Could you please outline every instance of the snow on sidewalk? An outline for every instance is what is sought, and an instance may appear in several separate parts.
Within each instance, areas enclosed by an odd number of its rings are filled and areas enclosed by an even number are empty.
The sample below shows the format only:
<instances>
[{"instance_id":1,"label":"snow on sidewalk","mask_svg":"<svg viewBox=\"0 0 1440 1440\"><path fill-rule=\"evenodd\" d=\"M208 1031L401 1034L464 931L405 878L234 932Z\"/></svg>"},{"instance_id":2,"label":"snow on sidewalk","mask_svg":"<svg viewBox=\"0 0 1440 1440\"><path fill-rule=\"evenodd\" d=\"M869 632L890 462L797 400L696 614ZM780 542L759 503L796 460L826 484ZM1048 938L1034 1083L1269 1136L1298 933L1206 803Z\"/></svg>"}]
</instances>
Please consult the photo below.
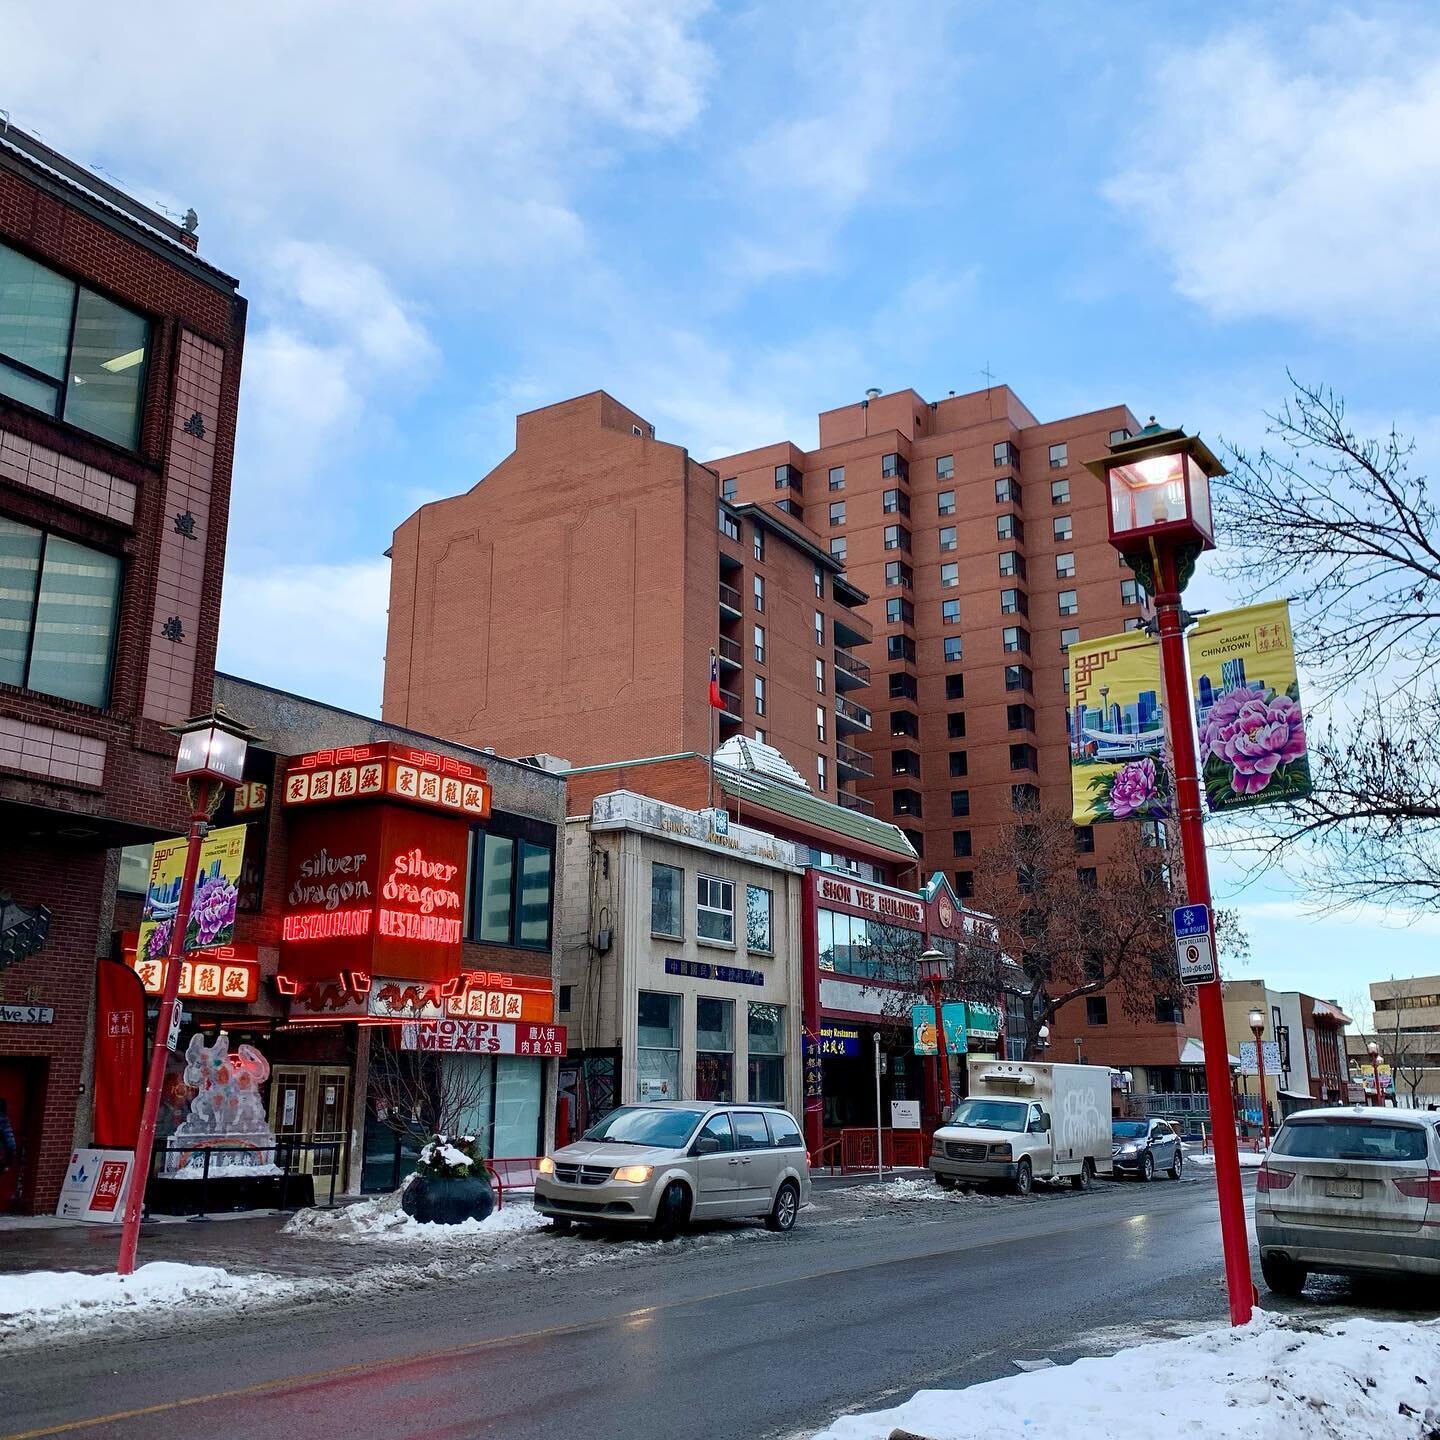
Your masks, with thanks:
<instances>
[{"instance_id":1,"label":"snow on sidewalk","mask_svg":"<svg viewBox=\"0 0 1440 1440\"><path fill-rule=\"evenodd\" d=\"M517 1239L548 1224L527 1201L513 1199L482 1221L470 1219L455 1225L421 1223L402 1212L399 1191L331 1209L316 1208L299 1211L284 1225L283 1234L359 1245L383 1238L388 1246L395 1243L434 1248L483 1249Z\"/></svg>"},{"instance_id":2,"label":"snow on sidewalk","mask_svg":"<svg viewBox=\"0 0 1440 1440\"><path fill-rule=\"evenodd\" d=\"M1401 1323L1351 1319L1324 1325L1257 1312L1250 1326L1143 1346L956 1390L927 1390L894 1409L842 1418L813 1440L885 1440L896 1430L933 1440L982 1440L1023 1435L1028 1440L1086 1440L1133 1433L1141 1416L1140 1434L1181 1434L1199 1440L1327 1440L1340 1435L1372 1440L1425 1440L1440 1432L1440 1321Z\"/></svg>"},{"instance_id":3,"label":"snow on sidewalk","mask_svg":"<svg viewBox=\"0 0 1440 1440\"><path fill-rule=\"evenodd\" d=\"M1213 1168L1215 1163L1214 1152L1203 1152L1186 1148L1186 1163L1205 1168ZM1259 1168L1265 1159L1264 1153L1243 1150L1238 1153L1240 1168Z\"/></svg>"}]
</instances>

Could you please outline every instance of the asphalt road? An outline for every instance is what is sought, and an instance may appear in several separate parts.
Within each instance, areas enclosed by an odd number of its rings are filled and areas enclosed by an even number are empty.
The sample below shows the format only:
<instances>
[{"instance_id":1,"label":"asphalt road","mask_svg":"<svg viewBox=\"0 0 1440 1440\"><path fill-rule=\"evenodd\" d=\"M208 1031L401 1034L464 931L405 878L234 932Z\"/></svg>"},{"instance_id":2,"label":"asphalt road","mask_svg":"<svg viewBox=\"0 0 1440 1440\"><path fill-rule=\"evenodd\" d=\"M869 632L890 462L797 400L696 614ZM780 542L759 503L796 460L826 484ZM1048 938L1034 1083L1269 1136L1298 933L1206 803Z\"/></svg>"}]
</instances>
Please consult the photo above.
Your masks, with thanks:
<instances>
[{"instance_id":1,"label":"asphalt road","mask_svg":"<svg viewBox=\"0 0 1440 1440\"><path fill-rule=\"evenodd\" d=\"M621 1246L606 1264L605 1241L581 1236L543 1239L580 1263L427 1284L409 1293L234 1316L228 1320L16 1352L0 1368L0 1440L53 1435L148 1438L223 1434L227 1440L338 1437L352 1440L502 1436L748 1437L806 1434L845 1409L878 1407L923 1386L953 1386L1016 1373L1016 1363L1109 1351L1147 1336L1183 1333L1222 1322L1226 1314L1213 1181L1202 1176L1177 1183L1102 1184L1086 1195L1067 1190L981 1203L889 1202L856 1191L823 1193L792 1235L774 1236L751 1226L722 1227L678 1248Z\"/></svg>"}]
</instances>

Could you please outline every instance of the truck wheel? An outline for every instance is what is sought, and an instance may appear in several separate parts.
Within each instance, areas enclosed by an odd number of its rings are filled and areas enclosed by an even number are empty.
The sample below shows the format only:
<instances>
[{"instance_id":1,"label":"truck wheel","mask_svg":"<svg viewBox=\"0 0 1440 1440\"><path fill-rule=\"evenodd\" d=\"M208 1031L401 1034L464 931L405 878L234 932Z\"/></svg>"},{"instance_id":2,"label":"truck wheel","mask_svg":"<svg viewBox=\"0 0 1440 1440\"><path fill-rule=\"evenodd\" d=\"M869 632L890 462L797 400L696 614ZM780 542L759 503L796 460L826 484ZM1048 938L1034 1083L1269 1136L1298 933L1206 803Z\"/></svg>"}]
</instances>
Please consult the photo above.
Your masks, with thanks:
<instances>
[{"instance_id":1,"label":"truck wheel","mask_svg":"<svg viewBox=\"0 0 1440 1440\"><path fill-rule=\"evenodd\" d=\"M1149 1182L1153 1180L1155 1167L1154 1158L1152 1151L1146 1150L1142 1156L1139 1177L1143 1182Z\"/></svg>"},{"instance_id":2,"label":"truck wheel","mask_svg":"<svg viewBox=\"0 0 1440 1440\"><path fill-rule=\"evenodd\" d=\"M935 1179L937 1184L942 1190L951 1191L955 1190L957 1182L954 1176L936 1174Z\"/></svg>"},{"instance_id":3,"label":"truck wheel","mask_svg":"<svg viewBox=\"0 0 1440 1440\"><path fill-rule=\"evenodd\" d=\"M1072 1187L1080 1191L1086 1191L1092 1188L1095 1177L1095 1168L1092 1159L1086 1158L1082 1164L1082 1169L1079 1175L1071 1177Z\"/></svg>"},{"instance_id":4,"label":"truck wheel","mask_svg":"<svg viewBox=\"0 0 1440 1440\"><path fill-rule=\"evenodd\" d=\"M1267 1288L1275 1294L1292 1298L1301 1295L1309 1273L1302 1267L1277 1255L1261 1253L1261 1269Z\"/></svg>"},{"instance_id":5,"label":"truck wheel","mask_svg":"<svg viewBox=\"0 0 1440 1440\"><path fill-rule=\"evenodd\" d=\"M1030 1160L1026 1157L1022 1157L1017 1166L1013 1187L1016 1194L1022 1196L1028 1196L1032 1190L1032 1169Z\"/></svg>"}]
</instances>

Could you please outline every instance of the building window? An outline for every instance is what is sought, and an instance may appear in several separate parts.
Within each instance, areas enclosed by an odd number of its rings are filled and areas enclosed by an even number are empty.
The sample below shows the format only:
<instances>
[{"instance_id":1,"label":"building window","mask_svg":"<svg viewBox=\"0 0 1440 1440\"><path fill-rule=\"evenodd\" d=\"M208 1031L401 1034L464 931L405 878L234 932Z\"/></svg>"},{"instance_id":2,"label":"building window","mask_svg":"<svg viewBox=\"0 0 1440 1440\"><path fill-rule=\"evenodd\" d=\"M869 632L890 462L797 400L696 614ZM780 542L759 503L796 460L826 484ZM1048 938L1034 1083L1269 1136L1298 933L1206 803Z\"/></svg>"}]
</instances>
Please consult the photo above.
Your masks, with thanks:
<instances>
[{"instance_id":1,"label":"building window","mask_svg":"<svg viewBox=\"0 0 1440 1440\"><path fill-rule=\"evenodd\" d=\"M766 658L766 639L764 627L755 624L753 641L755 659L757 663L764 663Z\"/></svg>"},{"instance_id":2,"label":"building window","mask_svg":"<svg viewBox=\"0 0 1440 1440\"><path fill-rule=\"evenodd\" d=\"M1079 627L1063 628L1060 633L1060 646L1062 653L1068 652L1069 648L1080 641Z\"/></svg>"},{"instance_id":3,"label":"building window","mask_svg":"<svg viewBox=\"0 0 1440 1440\"><path fill-rule=\"evenodd\" d=\"M956 513L955 494L954 490L938 491L937 500L938 513L941 517L952 516Z\"/></svg>"},{"instance_id":4,"label":"building window","mask_svg":"<svg viewBox=\"0 0 1440 1440\"><path fill-rule=\"evenodd\" d=\"M883 492L882 503L884 513L889 514L899 513L908 517L910 513L910 504L908 496L898 489L890 489Z\"/></svg>"},{"instance_id":5,"label":"building window","mask_svg":"<svg viewBox=\"0 0 1440 1440\"><path fill-rule=\"evenodd\" d=\"M993 444L993 462L996 467L1005 466L1012 466L1018 463L1018 454L1014 445L1008 441L1003 441Z\"/></svg>"},{"instance_id":6,"label":"building window","mask_svg":"<svg viewBox=\"0 0 1440 1440\"><path fill-rule=\"evenodd\" d=\"M826 793L828 788L827 771L827 758L821 754L817 759L817 788L820 794Z\"/></svg>"},{"instance_id":7,"label":"building window","mask_svg":"<svg viewBox=\"0 0 1440 1440\"><path fill-rule=\"evenodd\" d=\"M828 488L832 491L841 491L845 489L845 466L830 467L828 474Z\"/></svg>"},{"instance_id":8,"label":"building window","mask_svg":"<svg viewBox=\"0 0 1440 1440\"><path fill-rule=\"evenodd\" d=\"M953 455L945 455L936 458L936 473L937 479L947 479L953 477L954 471L954 460Z\"/></svg>"},{"instance_id":9,"label":"building window","mask_svg":"<svg viewBox=\"0 0 1440 1440\"><path fill-rule=\"evenodd\" d=\"M1058 611L1061 616L1073 616L1078 614L1078 599L1077 592L1073 590L1058 591Z\"/></svg>"},{"instance_id":10,"label":"building window","mask_svg":"<svg viewBox=\"0 0 1440 1440\"><path fill-rule=\"evenodd\" d=\"M902 550L907 553L911 551L911 533L905 526L894 525L885 527L884 536L884 549L889 550Z\"/></svg>"},{"instance_id":11,"label":"building window","mask_svg":"<svg viewBox=\"0 0 1440 1440\"><path fill-rule=\"evenodd\" d=\"M1086 1024L1092 1026L1103 1026L1108 1024L1108 1006L1106 997L1102 995L1098 996L1086 996Z\"/></svg>"},{"instance_id":12,"label":"building window","mask_svg":"<svg viewBox=\"0 0 1440 1440\"><path fill-rule=\"evenodd\" d=\"M703 1101L730 1101L734 1099L733 1055L733 1001L701 996L696 1001L696 1098ZM734 1122L744 1117L735 1116Z\"/></svg>"},{"instance_id":13,"label":"building window","mask_svg":"<svg viewBox=\"0 0 1440 1440\"><path fill-rule=\"evenodd\" d=\"M955 527L942 527L939 531L939 547L942 552L954 551L957 547L957 533Z\"/></svg>"},{"instance_id":14,"label":"building window","mask_svg":"<svg viewBox=\"0 0 1440 1440\"><path fill-rule=\"evenodd\" d=\"M764 676L755 676L754 681L754 699L755 713L760 716L766 715L766 684Z\"/></svg>"},{"instance_id":15,"label":"building window","mask_svg":"<svg viewBox=\"0 0 1440 1440\"><path fill-rule=\"evenodd\" d=\"M734 944L734 884L730 881L697 874L697 938L728 946Z\"/></svg>"},{"instance_id":16,"label":"building window","mask_svg":"<svg viewBox=\"0 0 1440 1440\"><path fill-rule=\"evenodd\" d=\"M948 712L947 717L947 734L950 739L966 737L966 727L965 714L961 712Z\"/></svg>"},{"instance_id":17,"label":"building window","mask_svg":"<svg viewBox=\"0 0 1440 1440\"><path fill-rule=\"evenodd\" d=\"M783 464L775 468L775 489L792 489L796 491L802 490L802 474L796 466L789 464Z\"/></svg>"},{"instance_id":18,"label":"building window","mask_svg":"<svg viewBox=\"0 0 1440 1440\"><path fill-rule=\"evenodd\" d=\"M832 558L843 565L847 560L848 549L846 536L839 536L829 539L829 552Z\"/></svg>"},{"instance_id":19,"label":"building window","mask_svg":"<svg viewBox=\"0 0 1440 1440\"><path fill-rule=\"evenodd\" d=\"M1027 569L1024 557L1014 550L1001 552L998 557L999 572L1002 577L1018 577L1022 579L1026 578Z\"/></svg>"},{"instance_id":20,"label":"building window","mask_svg":"<svg viewBox=\"0 0 1440 1440\"><path fill-rule=\"evenodd\" d=\"M823 613L819 611L814 611L814 625L815 643L822 648L825 644L825 619Z\"/></svg>"},{"instance_id":21,"label":"building window","mask_svg":"<svg viewBox=\"0 0 1440 1440\"><path fill-rule=\"evenodd\" d=\"M678 939L683 938L683 893L684 873L681 868L652 861L651 906L651 932L655 935Z\"/></svg>"},{"instance_id":22,"label":"building window","mask_svg":"<svg viewBox=\"0 0 1440 1440\"><path fill-rule=\"evenodd\" d=\"M942 623L947 625L960 624L960 603L958 599L950 599L942 602Z\"/></svg>"},{"instance_id":23,"label":"building window","mask_svg":"<svg viewBox=\"0 0 1440 1440\"><path fill-rule=\"evenodd\" d=\"M968 775L968 751L949 751L948 761L949 775L953 778L962 778Z\"/></svg>"},{"instance_id":24,"label":"building window","mask_svg":"<svg viewBox=\"0 0 1440 1440\"><path fill-rule=\"evenodd\" d=\"M102 708L108 701L120 593L121 559L0 516L0 682ZM0 337L6 335L0 317Z\"/></svg>"},{"instance_id":25,"label":"building window","mask_svg":"<svg viewBox=\"0 0 1440 1440\"><path fill-rule=\"evenodd\" d=\"M1028 615L1028 597L1026 592L1014 588L1002 590L1001 595L1001 608L1002 614L1017 614Z\"/></svg>"},{"instance_id":26,"label":"building window","mask_svg":"<svg viewBox=\"0 0 1440 1440\"><path fill-rule=\"evenodd\" d=\"M1184 1024L1183 1008L1179 1002L1167 997L1157 997L1155 1001L1155 1017L1158 1024Z\"/></svg>"},{"instance_id":27,"label":"building window","mask_svg":"<svg viewBox=\"0 0 1440 1440\"><path fill-rule=\"evenodd\" d=\"M741 534L739 521L722 505L719 509L718 524L721 533L731 540L739 541Z\"/></svg>"},{"instance_id":28,"label":"building window","mask_svg":"<svg viewBox=\"0 0 1440 1440\"><path fill-rule=\"evenodd\" d=\"M957 830L952 832L952 847L953 855L958 858L967 858L971 856L972 850L971 832L967 830Z\"/></svg>"},{"instance_id":29,"label":"building window","mask_svg":"<svg viewBox=\"0 0 1440 1440\"><path fill-rule=\"evenodd\" d=\"M898 776L904 775L918 778L920 774L920 757L916 752L904 749L892 750L892 774Z\"/></svg>"},{"instance_id":30,"label":"building window","mask_svg":"<svg viewBox=\"0 0 1440 1440\"><path fill-rule=\"evenodd\" d=\"M1052 505L1069 504L1071 499L1069 479L1052 481L1050 489Z\"/></svg>"},{"instance_id":31,"label":"building window","mask_svg":"<svg viewBox=\"0 0 1440 1440\"><path fill-rule=\"evenodd\" d=\"M1073 525L1071 516L1060 516L1052 519L1052 538L1057 541L1070 541L1073 537Z\"/></svg>"},{"instance_id":32,"label":"building window","mask_svg":"<svg viewBox=\"0 0 1440 1440\"><path fill-rule=\"evenodd\" d=\"M754 524L753 529L753 554L755 561L762 563L765 559L765 534L760 524Z\"/></svg>"},{"instance_id":33,"label":"building window","mask_svg":"<svg viewBox=\"0 0 1440 1440\"><path fill-rule=\"evenodd\" d=\"M822 706L816 706L816 718L817 742L823 745L826 741L826 709Z\"/></svg>"},{"instance_id":34,"label":"building window","mask_svg":"<svg viewBox=\"0 0 1440 1440\"><path fill-rule=\"evenodd\" d=\"M1090 825L1076 826L1074 830L1074 838L1075 850L1080 853L1093 853L1095 848L1095 840L1094 827Z\"/></svg>"},{"instance_id":35,"label":"building window","mask_svg":"<svg viewBox=\"0 0 1440 1440\"><path fill-rule=\"evenodd\" d=\"M958 562L945 562L941 564L940 576L942 588L957 588L959 583Z\"/></svg>"},{"instance_id":36,"label":"building window","mask_svg":"<svg viewBox=\"0 0 1440 1440\"><path fill-rule=\"evenodd\" d=\"M997 503L1012 503L1017 505L1021 503L1021 493L1019 485L1013 477L1006 476L995 480L995 495Z\"/></svg>"},{"instance_id":37,"label":"building window","mask_svg":"<svg viewBox=\"0 0 1440 1440\"><path fill-rule=\"evenodd\" d=\"M916 791L908 789L897 789L892 792L892 808L895 816L909 816L922 819L922 804L920 794Z\"/></svg>"},{"instance_id":38,"label":"building window","mask_svg":"<svg viewBox=\"0 0 1440 1440\"><path fill-rule=\"evenodd\" d=\"M798 514L797 510L790 499L787 497L776 502L776 509L787 514Z\"/></svg>"},{"instance_id":39,"label":"building window","mask_svg":"<svg viewBox=\"0 0 1440 1440\"><path fill-rule=\"evenodd\" d=\"M640 1101L672 1099L679 1097L679 1065L681 996L643 991L638 992L637 1057L637 1097Z\"/></svg>"},{"instance_id":40,"label":"building window","mask_svg":"<svg viewBox=\"0 0 1440 1440\"><path fill-rule=\"evenodd\" d=\"M785 1007L771 1003L751 1001L748 1005L747 1039L748 1043L747 1078L749 1102L753 1104L783 1105L785 1101Z\"/></svg>"},{"instance_id":41,"label":"building window","mask_svg":"<svg viewBox=\"0 0 1440 1440\"><path fill-rule=\"evenodd\" d=\"M831 526L841 525L845 523L846 515L846 506L844 500L829 503L829 522Z\"/></svg>"},{"instance_id":42,"label":"building window","mask_svg":"<svg viewBox=\"0 0 1440 1440\"><path fill-rule=\"evenodd\" d=\"M1129 633L1138 632L1144 628L1144 622L1138 617L1126 617L1124 624L1124 632Z\"/></svg>"},{"instance_id":43,"label":"building window","mask_svg":"<svg viewBox=\"0 0 1440 1440\"><path fill-rule=\"evenodd\" d=\"M825 662L817 658L815 662L815 675L816 689L817 693L824 694L826 686L825 681Z\"/></svg>"},{"instance_id":44,"label":"building window","mask_svg":"<svg viewBox=\"0 0 1440 1440\"><path fill-rule=\"evenodd\" d=\"M1137 579L1122 580L1121 589L1122 604L1133 605L1141 603L1144 596L1144 591Z\"/></svg>"},{"instance_id":45,"label":"building window","mask_svg":"<svg viewBox=\"0 0 1440 1440\"><path fill-rule=\"evenodd\" d=\"M763 576L755 575L753 579L753 593L754 609L758 612L763 612L765 608L765 582Z\"/></svg>"},{"instance_id":46,"label":"building window","mask_svg":"<svg viewBox=\"0 0 1440 1440\"><path fill-rule=\"evenodd\" d=\"M909 588L913 585L913 569L903 561L894 560L885 563L885 583L887 587L901 586Z\"/></svg>"},{"instance_id":47,"label":"building window","mask_svg":"<svg viewBox=\"0 0 1440 1440\"><path fill-rule=\"evenodd\" d=\"M738 482L737 477L722 478L722 499L729 502L734 502L738 495Z\"/></svg>"},{"instance_id":48,"label":"building window","mask_svg":"<svg viewBox=\"0 0 1440 1440\"><path fill-rule=\"evenodd\" d=\"M958 700L964 698L965 690L964 678L963 674L946 674L945 679L945 692L947 700Z\"/></svg>"},{"instance_id":49,"label":"building window","mask_svg":"<svg viewBox=\"0 0 1440 1440\"><path fill-rule=\"evenodd\" d=\"M1127 439L1131 438L1131 432L1126 428L1122 428L1109 432L1108 440L1109 446L1113 446L1122 442Z\"/></svg>"},{"instance_id":50,"label":"building window","mask_svg":"<svg viewBox=\"0 0 1440 1440\"><path fill-rule=\"evenodd\" d=\"M957 898L964 900L973 897L974 891L974 883L973 870L957 870L953 872L954 887Z\"/></svg>"},{"instance_id":51,"label":"building window","mask_svg":"<svg viewBox=\"0 0 1440 1440\"><path fill-rule=\"evenodd\" d=\"M960 663L963 659L963 641L961 636L944 636L943 645L943 657L946 664Z\"/></svg>"},{"instance_id":52,"label":"building window","mask_svg":"<svg viewBox=\"0 0 1440 1440\"><path fill-rule=\"evenodd\" d=\"M961 818L970 816L970 796L968 790L955 790L951 792L951 811L952 817Z\"/></svg>"},{"instance_id":53,"label":"building window","mask_svg":"<svg viewBox=\"0 0 1440 1440\"><path fill-rule=\"evenodd\" d=\"M893 597L886 600L886 621L890 624L913 624L914 616L913 604L904 598Z\"/></svg>"},{"instance_id":54,"label":"building window","mask_svg":"<svg viewBox=\"0 0 1440 1440\"><path fill-rule=\"evenodd\" d=\"M920 733L919 720L915 712L903 709L898 709L891 712L890 723L890 732L893 737L901 737L918 738Z\"/></svg>"},{"instance_id":55,"label":"building window","mask_svg":"<svg viewBox=\"0 0 1440 1440\"><path fill-rule=\"evenodd\" d=\"M470 842L468 940L531 949L549 949L553 895L554 828L519 816L494 817L485 826L472 828Z\"/></svg>"},{"instance_id":56,"label":"building window","mask_svg":"<svg viewBox=\"0 0 1440 1440\"><path fill-rule=\"evenodd\" d=\"M824 592L824 572L819 565L813 567L813 573L814 589L816 598L823 598ZM841 544L841 554L839 558L843 558L843 538ZM834 552L834 541L831 541L832 555Z\"/></svg>"},{"instance_id":57,"label":"building window","mask_svg":"<svg viewBox=\"0 0 1440 1440\"><path fill-rule=\"evenodd\" d=\"M914 663L916 659L916 649L914 640L910 636L900 635L892 635L887 637L886 643L888 660Z\"/></svg>"},{"instance_id":58,"label":"building window","mask_svg":"<svg viewBox=\"0 0 1440 1440\"><path fill-rule=\"evenodd\" d=\"M1038 786L1028 783L1023 783L1011 786L1011 801L1012 809L1018 812L1034 811L1038 806L1040 798Z\"/></svg>"},{"instance_id":59,"label":"building window","mask_svg":"<svg viewBox=\"0 0 1440 1440\"><path fill-rule=\"evenodd\" d=\"M997 517L996 524L997 536L998 540L1024 543L1024 525L1022 520L1016 515L1008 513Z\"/></svg>"},{"instance_id":60,"label":"building window","mask_svg":"<svg viewBox=\"0 0 1440 1440\"><path fill-rule=\"evenodd\" d=\"M1010 769L1014 771L1025 770L1034 771L1038 769L1036 746L1026 743L1013 744L1009 747L1010 761Z\"/></svg>"},{"instance_id":61,"label":"building window","mask_svg":"<svg viewBox=\"0 0 1440 1440\"><path fill-rule=\"evenodd\" d=\"M1005 667L1005 691L1014 691L1021 690L1029 692L1033 691L1033 675L1030 667L1020 664L1010 664Z\"/></svg>"},{"instance_id":62,"label":"building window","mask_svg":"<svg viewBox=\"0 0 1440 1440\"><path fill-rule=\"evenodd\" d=\"M1076 870L1077 881L1083 888L1095 889L1098 883L1097 870L1093 867L1081 867Z\"/></svg>"},{"instance_id":63,"label":"building window","mask_svg":"<svg viewBox=\"0 0 1440 1440\"><path fill-rule=\"evenodd\" d=\"M746 891L747 950L759 953L773 953L773 891L764 887L748 885Z\"/></svg>"},{"instance_id":64,"label":"building window","mask_svg":"<svg viewBox=\"0 0 1440 1440\"><path fill-rule=\"evenodd\" d=\"M908 461L901 455L892 453L884 456L882 460L882 478L897 478L908 481Z\"/></svg>"},{"instance_id":65,"label":"building window","mask_svg":"<svg viewBox=\"0 0 1440 1440\"><path fill-rule=\"evenodd\" d=\"M901 698L918 699L918 687L915 677L904 672L894 672L889 675L889 694L892 699Z\"/></svg>"},{"instance_id":66,"label":"building window","mask_svg":"<svg viewBox=\"0 0 1440 1440\"><path fill-rule=\"evenodd\" d=\"M1057 578L1072 578L1075 574L1075 558L1073 552L1063 552L1056 555L1055 561Z\"/></svg>"},{"instance_id":67,"label":"building window","mask_svg":"<svg viewBox=\"0 0 1440 1440\"><path fill-rule=\"evenodd\" d=\"M766 744L767 733L763 728L757 727L754 732L756 741L761 744Z\"/></svg>"},{"instance_id":68,"label":"building window","mask_svg":"<svg viewBox=\"0 0 1440 1440\"><path fill-rule=\"evenodd\" d=\"M1048 451L1050 468L1054 469L1063 468L1068 462L1068 446L1064 443L1050 445Z\"/></svg>"},{"instance_id":69,"label":"building window","mask_svg":"<svg viewBox=\"0 0 1440 1440\"><path fill-rule=\"evenodd\" d=\"M559 985L558 990L558 1003L557 1007L560 1013L570 1012L572 1008L573 986L569 985Z\"/></svg>"},{"instance_id":70,"label":"building window","mask_svg":"<svg viewBox=\"0 0 1440 1440\"><path fill-rule=\"evenodd\" d=\"M1029 704L1019 703L1007 706L1007 726L1009 730L1028 730L1033 731L1035 727L1035 714L1033 709Z\"/></svg>"},{"instance_id":71,"label":"building window","mask_svg":"<svg viewBox=\"0 0 1440 1440\"><path fill-rule=\"evenodd\" d=\"M149 323L145 318L39 264L6 245L0 244L0 393L131 451L138 445L149 344Z\"/></svg>"},{"instance_id":72,"label":"building window","mask_svg":"<svg viewBox=\"0 0 1440 1440\"><path fill-rule=\"evenodd\" d=\"M1030 653L1030 639L1028 631L1021 627L1006 627L1002 633L1002 648L1007 653Z\"/></svg>"}]
</instances>

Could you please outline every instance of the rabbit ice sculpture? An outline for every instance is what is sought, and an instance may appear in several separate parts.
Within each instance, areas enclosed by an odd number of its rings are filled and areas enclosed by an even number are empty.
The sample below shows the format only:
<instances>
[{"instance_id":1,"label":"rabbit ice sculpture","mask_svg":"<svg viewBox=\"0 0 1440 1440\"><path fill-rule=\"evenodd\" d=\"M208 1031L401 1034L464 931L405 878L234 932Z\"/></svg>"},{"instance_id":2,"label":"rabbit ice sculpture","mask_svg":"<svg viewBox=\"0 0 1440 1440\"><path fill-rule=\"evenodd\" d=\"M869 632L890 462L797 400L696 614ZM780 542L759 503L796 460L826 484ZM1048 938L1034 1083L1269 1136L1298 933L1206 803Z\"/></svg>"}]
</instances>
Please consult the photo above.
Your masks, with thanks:
<instances>
[{"instance_id":1,"label":"rabbit ice sculpture","mask_svg":"<svg viewBox=\"0 0 1440 1440\"><path fill-rule=\"evenodd\" d=\"M254 1047L242 1043L234 1054L229 1053L229 1037L223 1030L209 1047L200 1033L192 1037L187 1047L184 1081L196 1089L187 1117L177 1129L171 1143L191 1141L201 1145L221 1137L271 1151L275 1141L261 1098L260 1087L270 1074L269 1062Z\"/></svg>"}]
</instances>

